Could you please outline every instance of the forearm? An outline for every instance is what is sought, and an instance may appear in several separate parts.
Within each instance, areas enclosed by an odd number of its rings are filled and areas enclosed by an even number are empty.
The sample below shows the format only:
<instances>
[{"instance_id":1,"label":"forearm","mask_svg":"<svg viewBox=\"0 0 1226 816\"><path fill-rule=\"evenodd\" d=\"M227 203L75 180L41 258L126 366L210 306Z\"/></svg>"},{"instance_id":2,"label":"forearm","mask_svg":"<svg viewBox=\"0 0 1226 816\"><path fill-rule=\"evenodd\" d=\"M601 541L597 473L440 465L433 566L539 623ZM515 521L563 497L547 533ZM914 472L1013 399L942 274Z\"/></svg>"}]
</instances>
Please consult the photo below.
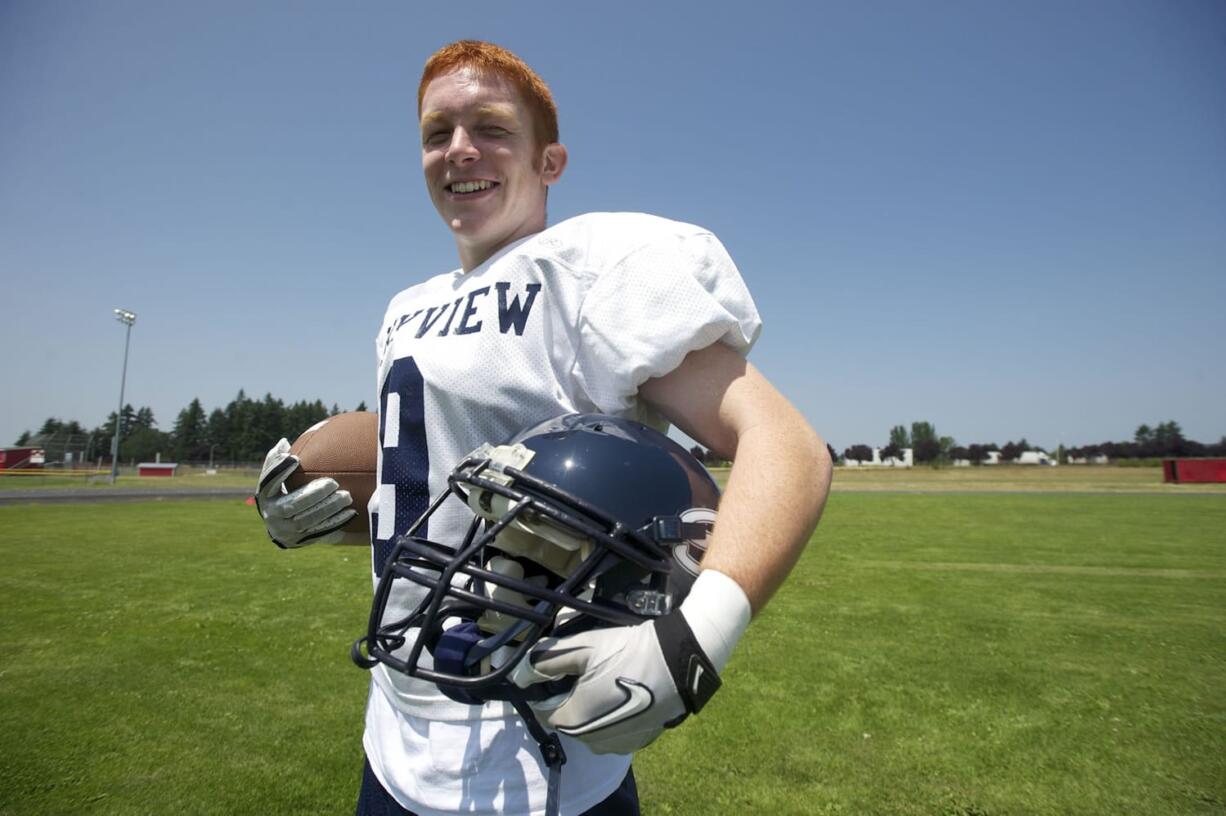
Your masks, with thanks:
<instances>
[{"instance_id":1,"label":"forearm","mask_svg":"<svg viewBox=\"0 0 1226 816\"><path fill-rule=\"evenodd\" d=\"M804 549L822 513L830 487L831 464L825 444L795 409L788 405L769 421L758 423L742 432L736 440L733 465L720 505L718 519L701 568L718 570L736 581L747 596L755 616L783 582Z\"/></svg>"},{"instance_id":2,"label":"forearm","mask_svg":"<svg viewBox=\"0 0 1226 816\"><path fill-rule=\"evenodd\" d=\"M717 343L689 354L670 374L648 381L640 388L640 396L691 437L734 461L702 567L717 570L733 579L744 592L755 615L765 605L796 562L819 520L830 487L831 463L826 445L792 404L770 384L760 372L724 344Z\"/></svg>"}]
</instances>

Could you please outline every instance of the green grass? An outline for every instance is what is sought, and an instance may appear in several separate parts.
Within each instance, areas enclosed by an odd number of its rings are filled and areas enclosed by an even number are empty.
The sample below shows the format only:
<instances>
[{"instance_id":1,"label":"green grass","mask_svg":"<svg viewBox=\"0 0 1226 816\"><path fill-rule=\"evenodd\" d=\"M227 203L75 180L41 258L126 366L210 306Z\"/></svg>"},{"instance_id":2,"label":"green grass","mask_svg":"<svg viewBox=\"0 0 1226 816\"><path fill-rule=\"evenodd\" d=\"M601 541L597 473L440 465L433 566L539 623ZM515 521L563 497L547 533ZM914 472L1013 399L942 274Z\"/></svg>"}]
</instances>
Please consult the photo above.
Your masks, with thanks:
<instances>
[{"instance_id":1,"label":"green grass","mask_svg":"<svg viewBox=\"0 0 1226 816\"><path fill-rule=\"evenodd\" d=\"M347 660L348 643L360 633L369 604L369 567L364 548L330 548L284 553L271 545L250 507L232 501L0 508L0 609L4 609L0 632L0 813L338 813L352 810L355 777L361 764L360 727L367 677Z\"/></svg>"},{"instance_id":2,"label":"green grass","mask_svg":"<svg viewBox=\"0 0 1226 816\"><path fill-rule=\"evenodd\" d=\"M667 735L635 759L646 814L1177 814L1226 812L1226 501L1214 496L913 495L864 492L833 495L821 529L789 582L750 630L725 674L725 687L701 715ZM347 660L348 643L361 632L370 599L365 550L339 547L280 552L268 543L251 509L236 501L108 505L0 507L0 813L350 813L356 790L366 676Z\"/></svg>"},{"instance_id":3,"label":"green grass","mask_svg":"<svg viewBox=\"0 0 1226 816\"><path fill-rule=\"evenodd\" d=\"M995 466L945 467L918 466L913 468L839 467L835 471L832 489L858 491L877 490L928 491L1081 492L1158 493L1181 495L1196 493L1214 493L1226 496L1226 484L1193 483L1187 484L1164 484L1161 466L1085 465L1048 466L996 465Z\"/></svg>"}]
</instances>

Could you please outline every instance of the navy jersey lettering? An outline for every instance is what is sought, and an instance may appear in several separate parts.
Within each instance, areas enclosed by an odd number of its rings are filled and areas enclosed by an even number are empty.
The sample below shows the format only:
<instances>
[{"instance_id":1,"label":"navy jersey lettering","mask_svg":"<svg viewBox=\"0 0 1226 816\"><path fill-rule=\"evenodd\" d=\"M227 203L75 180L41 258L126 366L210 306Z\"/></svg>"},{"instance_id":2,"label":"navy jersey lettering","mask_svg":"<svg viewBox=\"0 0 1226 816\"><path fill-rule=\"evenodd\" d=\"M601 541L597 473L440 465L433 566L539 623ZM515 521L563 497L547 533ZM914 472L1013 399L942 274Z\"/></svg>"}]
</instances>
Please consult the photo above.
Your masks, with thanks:
<instances>
[{"instance_id":1,"label":"navy jersey lettering","mask_svg":"<svg viewBox=\"0 0 1226 816\"><path fill-rule=\"evenodd\" d=\"M371 518L373 564L376 575L381 575L384 564L392 549L392 541L407 530L427 508L429 503L429 460L424 421L424 382L413 357L403 357L394 361L384 383L380 397L380 418L379 437L382 448L382 461L379 476L379 484L394 486L394 522L392 535L384 539L378 538L378 515L389 510L382 506ZM389 396L394 394L398 398L391 401L398 430L393 441L387 436ZM429 532L423 527L417 534L425 537Z\"/></svg>"},{"instance_id":2,"label":"navy jersey lettering","mask_svg":"<svg viewBox=\"0 0 1226 816\"><path fill-rule=\"evenodd\" d=\"M451 304L446 304L436 307L430 307L427 311L415 336L420 339L426 334L441 317Z\"/></svg>"},{"instance_id":3,"label":"navy jersey lettering","mask_svg":"<svg viewBox=\"0 0 1226 816\"><path fill-rule=\"evenodd\" d=\"M522 336L527 319L537 294L542 288L540 283L526 284L527 296L522 308L518 294L508 303L508 293L511 285L506 282L499 282L495 284L498 294L500 332L505 335L512 326L517 336Z\"/></svg>"},{"instance_id":4,"label":"navy jersey lettering","mask_svg":"<svg viewBox=\"0 0 1226 816\"><path fill-rule=\"evenodd\" d=\"M478 296L486 296L489 292L489 286L473 290L468 294L466 307L459 325L456 330L456 334L469 334L479 332L483 324L479 319L475 324L470 325L470 319L477 313L477 307L475 301Z\"/></svg>"},{"instance_id":5,"label":"navy jersey lettering","mask_svg":"<svg viewBox=\"0 0 1226 816\"><path fill-rule=\"evenodd\" d=\"M391 343L393 335L417 318L421 318L415 334L416 339L424 338L435 326L441 326L437 333L438 337L474 334L482 330L486 321L477 318L482 299L490 293L490 286L485 286L474 290L451 302L419 309L401 316L388 324L382 341L384 349ZM537 296L542 291L542 283L525 284L525 293L512 294L510 282L498 282L494 285L498 294L497 306L499 330L503 335L513 331L516 336L522 336Z\"/></svg>"}]
</instances>

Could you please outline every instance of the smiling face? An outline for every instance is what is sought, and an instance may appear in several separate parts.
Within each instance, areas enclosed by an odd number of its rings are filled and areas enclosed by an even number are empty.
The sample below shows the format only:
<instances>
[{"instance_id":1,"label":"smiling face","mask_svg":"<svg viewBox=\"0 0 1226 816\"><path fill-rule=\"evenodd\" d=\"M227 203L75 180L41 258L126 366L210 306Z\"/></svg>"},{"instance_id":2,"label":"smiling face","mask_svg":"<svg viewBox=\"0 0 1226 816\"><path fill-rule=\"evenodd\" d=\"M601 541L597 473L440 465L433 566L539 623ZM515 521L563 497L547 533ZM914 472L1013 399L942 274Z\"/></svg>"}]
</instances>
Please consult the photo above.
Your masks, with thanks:
<instances>
[{"instance_id":1,"label":"smiling face","mask_svg":"<svg viewBox=\"0 0 1226 816\"><path fill-rule=\"evenodd\" d=\"M544 229L546 189L559 179L566 164L566 149L560 144L538 145L528 110L514 87L497 75L481 74L468 67L433 78L424 92L421 109L422 162L425 179L432 202L454 234L463 270L470 271L507 244Z\"/></svg>"}]
</instances>

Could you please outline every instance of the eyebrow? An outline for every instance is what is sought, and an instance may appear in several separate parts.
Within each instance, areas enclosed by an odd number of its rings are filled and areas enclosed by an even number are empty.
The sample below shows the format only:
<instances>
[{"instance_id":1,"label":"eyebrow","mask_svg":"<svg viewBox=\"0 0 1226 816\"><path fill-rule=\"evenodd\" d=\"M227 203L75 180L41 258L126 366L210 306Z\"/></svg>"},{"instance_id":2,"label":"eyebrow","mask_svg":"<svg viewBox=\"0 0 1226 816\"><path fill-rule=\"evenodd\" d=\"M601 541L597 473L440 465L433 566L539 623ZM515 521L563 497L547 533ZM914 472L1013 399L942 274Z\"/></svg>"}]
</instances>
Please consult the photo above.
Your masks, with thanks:
<instances>
[{"instance_id":1,"label":"eyebrow","mask_svg":"<svg viewBox=\"0 0 1226 816\"><path fill-rule=\"evenodd\" d=\"M492 105L482 105L476 109L476 113L480 116L492 117L513 123L518 122L515 108L508 104L496 104ZM442 111L432 111L421 118L420 127L424 129L438 122L446 122L449 117Z\"/></svg>"},{"instance_id":2,"label":"eyebrow","mask_svg":"<svg viewBox=\"0 0 1226 816\"><path fill-rule=\"evenodd\" d=\"M497 118L505 119L514 121L518 119L514 106L507 104L499 104L495 105L485 105L481 106L476 110L479 115L491 116Z\"/></svg>"}]
</instances>

